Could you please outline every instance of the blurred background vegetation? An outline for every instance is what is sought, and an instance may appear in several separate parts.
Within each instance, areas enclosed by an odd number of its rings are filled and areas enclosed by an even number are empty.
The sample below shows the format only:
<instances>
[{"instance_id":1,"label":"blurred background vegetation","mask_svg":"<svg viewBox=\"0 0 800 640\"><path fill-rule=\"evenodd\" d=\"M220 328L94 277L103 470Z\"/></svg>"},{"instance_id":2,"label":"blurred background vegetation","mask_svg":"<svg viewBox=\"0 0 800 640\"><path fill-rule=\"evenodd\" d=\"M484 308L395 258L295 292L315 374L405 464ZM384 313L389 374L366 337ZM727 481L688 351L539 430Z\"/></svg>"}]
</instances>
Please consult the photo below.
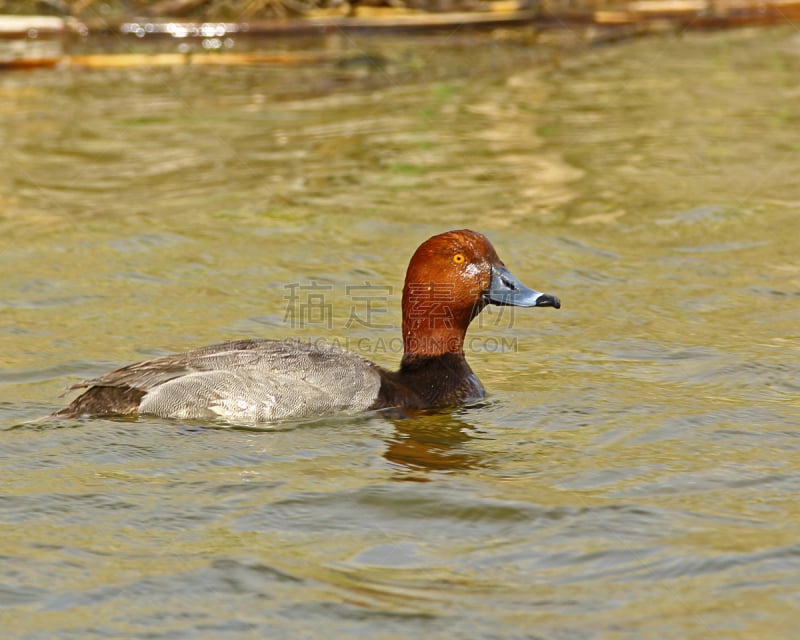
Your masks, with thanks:
<instances>
[{"instance_id":1,"label":"blurred background vegetation","mask_svg":"<svg viewBox=\"0 0 800 640\"><path fill-rule=\"evenodd\" d=\"M505 0L0 0L0 14L22 14L69 15L80 18L100 18L116 19L140 17L179 17L188 19L231 20L264 19L304 14L319 9L340 9L344 12L354 13L357 6L367 6L428 11L434 12L487 10L500 7L511 9L533 9L538 0L522 0L518 2Z\"/></svg>"}]
</instances>

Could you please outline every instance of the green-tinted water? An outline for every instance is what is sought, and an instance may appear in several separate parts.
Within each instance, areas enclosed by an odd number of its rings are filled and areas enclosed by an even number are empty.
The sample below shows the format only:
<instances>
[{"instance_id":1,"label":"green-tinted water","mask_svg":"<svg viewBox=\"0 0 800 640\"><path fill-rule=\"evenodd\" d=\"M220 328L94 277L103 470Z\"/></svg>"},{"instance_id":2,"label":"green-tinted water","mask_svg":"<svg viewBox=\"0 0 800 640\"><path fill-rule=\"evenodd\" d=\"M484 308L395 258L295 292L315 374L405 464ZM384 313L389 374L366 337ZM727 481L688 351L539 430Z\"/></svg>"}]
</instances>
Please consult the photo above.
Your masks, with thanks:
<instances>
[{"instance_id":1,"label":"green-tinted water","mask_svg":"<svg viewBox=\"0 0 800 640\"><path fill-rule=\"evenodd\" d=\"M0 76L0 354L0 483L0 620L4 638L255 638L408 637L455 638L793 638L800 619L800 439L800 232L799 39L792 29L644 40L569 57L556 67L538 50L489 40L361 41L340 45L384 54L388 65L282 69L61 70ZM56 397L71 382L147 356L244 336L312 336L347 344L386 366L398 362L399 294L407 259L421 239L457 226L483 230L511 269L529 285L562 297L564 308L488 314L471 329L468 358L492 396L486 406L398 422L377 416L325 419L268 430L222 429L157 420L32 423L64 402Z\"/></svg>"}]
</instances>

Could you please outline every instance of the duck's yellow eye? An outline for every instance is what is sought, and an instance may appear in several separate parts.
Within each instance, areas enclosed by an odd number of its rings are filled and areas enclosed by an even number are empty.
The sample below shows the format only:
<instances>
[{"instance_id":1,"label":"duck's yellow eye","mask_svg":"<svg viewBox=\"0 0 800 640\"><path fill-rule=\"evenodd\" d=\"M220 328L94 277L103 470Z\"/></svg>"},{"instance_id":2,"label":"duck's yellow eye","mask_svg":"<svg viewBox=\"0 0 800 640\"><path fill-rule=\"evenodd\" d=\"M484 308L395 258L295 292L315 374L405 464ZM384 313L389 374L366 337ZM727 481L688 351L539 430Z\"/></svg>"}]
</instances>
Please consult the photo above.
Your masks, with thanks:
<instances>
[{"instance_id":1,"label":"duck's yellow eye","mask_svg":"<svg viewBox=\"0 0 800 640\"><path fill-rule=\"evenodd\" d=\"M463 264L466 260L466 256L462 253L456 253L453 257L453 262L456 264Z\"/></svg>"}]
</instances>

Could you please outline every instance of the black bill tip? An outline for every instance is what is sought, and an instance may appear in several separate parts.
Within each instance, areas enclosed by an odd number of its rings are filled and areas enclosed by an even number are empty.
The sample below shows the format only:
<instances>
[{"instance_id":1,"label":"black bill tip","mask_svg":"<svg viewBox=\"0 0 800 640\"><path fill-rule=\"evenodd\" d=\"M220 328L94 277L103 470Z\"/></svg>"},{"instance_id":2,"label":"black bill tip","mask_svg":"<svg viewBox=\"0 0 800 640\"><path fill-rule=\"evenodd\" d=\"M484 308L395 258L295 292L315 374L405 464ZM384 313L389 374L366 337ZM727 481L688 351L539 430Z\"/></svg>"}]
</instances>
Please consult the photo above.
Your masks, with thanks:
<instances>
[{"instance_id":1,"label":"black bill tip","mask_svg":"<svg viewBox=\"0 0 800 640\"><path fill-rule=\"evenodd\" d=\"M552 307L556 309L560 309L561 303L558 297L548 294L540 294L535 303L535 307Z\"/></svg>"}]
</instances>

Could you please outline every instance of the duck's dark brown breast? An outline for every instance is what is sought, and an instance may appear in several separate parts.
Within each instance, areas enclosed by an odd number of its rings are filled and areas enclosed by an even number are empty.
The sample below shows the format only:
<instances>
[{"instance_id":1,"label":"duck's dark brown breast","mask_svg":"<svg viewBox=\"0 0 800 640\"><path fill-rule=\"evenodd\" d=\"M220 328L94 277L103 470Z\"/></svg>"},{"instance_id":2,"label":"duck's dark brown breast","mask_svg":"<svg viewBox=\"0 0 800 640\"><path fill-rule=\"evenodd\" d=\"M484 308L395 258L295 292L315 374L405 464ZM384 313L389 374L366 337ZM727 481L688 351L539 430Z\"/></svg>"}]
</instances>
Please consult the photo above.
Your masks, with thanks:
<instances>
[{"instance_id":1,"label":"duck's dark brown breast","mask_svg":"<svg viewBox=\"0 0 800 640\"><path fill-rule=\"evenodd\" d=\"M373 409L381 409L394 407L407 408L440 408L449 407L484 398L485 390L467 363L463 353L448 353L436 356L425 356L405 355L400 368L396 373L380 369L381 385Z\"/></svg>"}]
</instances>

